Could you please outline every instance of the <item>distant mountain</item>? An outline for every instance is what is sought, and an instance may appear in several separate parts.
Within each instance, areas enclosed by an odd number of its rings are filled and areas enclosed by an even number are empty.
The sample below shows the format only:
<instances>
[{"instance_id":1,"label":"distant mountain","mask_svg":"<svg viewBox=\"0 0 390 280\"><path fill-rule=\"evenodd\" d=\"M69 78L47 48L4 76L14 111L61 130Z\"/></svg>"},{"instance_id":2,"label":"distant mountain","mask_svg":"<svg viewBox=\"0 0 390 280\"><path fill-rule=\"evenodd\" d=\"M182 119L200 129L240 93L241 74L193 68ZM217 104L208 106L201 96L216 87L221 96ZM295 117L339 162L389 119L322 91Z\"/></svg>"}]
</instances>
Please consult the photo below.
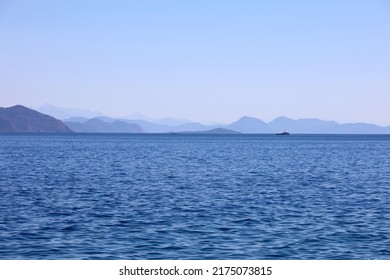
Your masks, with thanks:
<instances>
[{"instance_id":1,"label":"distant mountain","mask_svg":"<svg viewBox=\"0 0 390 280\"><path fill-rule=\"evenodd\" d=\"M6 108L0 108L0 132L66 132L72 132L63 122L48 115L43 114L36 111L20 105L15 106Z\"/></svg>"},{"instance_id":2,"label":"distant mountain","mask_svg":"<svg viewBox=\"0 0 390 280\"><path fill-rule=\"evenodd\" d=\"M45 104L35 109L38 111L42 113L50 115L58 119L63 120L70 118L75 117L94 118L100 116L104 116L104 114L100 112L96 111L92 111L81 109L60 107L49 104Z\"/></svg>"},{"instance_id":3,"label":"distant mountain","mask_svg":"<svg viewBox=\"0 0 390 280\"><path fill-rule=\"evenodd\" d=\"M167 133L172 132L193 131L201 131L216 128L215 126L209 126L198 123L192 122L179 125L167 125L157 124L152 122L136 119L138 120L122 120L130 123L134 123L139 125L140 126L146 131L144 132L153 133Z\"/></svg>"},{"instance_id":4,"label":"distant mountain","mask_svg":"<svg viewBox=\"0 0 390 280\"><path fill-rule=\"evenodd\" d=\"M66 122L77 122L81 123L87 121L88 119L89 118L81 117L72 117L64 119L61 121Z\"/></svg>"},{"instance_id":5,"label":"distant mountain","mask_svg":"<svg viewBox=\"0 0 390 280\"><path fill-rule=\"evenodd\" d=\"M112 123L116 121L120 121L131 124L135 124L142 128L143 132L152 133L160 133L173 131L170 128L170 126L160 125L148 121L137 119L133 120L125 119L116 119L109 117L104 116L100 116L96 118L99 119L107 123ZM88 119L79 117L71 117L73 118L65 119L65 123L73 123L69 125L73 127L77 126L77 123L83 123L87 121L88 121ZM80 131L81 130L85 129L84 126L83 126L78 125Z\"/></svg>"},{"instance_id":6,"label":"distant mountain","mask_svg":"<svg viewBox=\"0 0 390 280\"><path fill-rule=\"evenodd\" d=\"M270 133L272 132L268 125L263 121L259 119L251 117L245 116L227 126L225 127L242 133Z\"/></svg>"},{"instance_id":7,"label":"distant mountain","mask_svg":"<svg viewBox=\"0 0 390 280\"><path fill-rule=\"evenodd\" d=\"M141 119L115 119L110 117L104 116L99 116L96 118L108 123L112 123L116 121L120 121L125 122L131 124L136 124L143 128L143 132L152 133L164 133L171 132L190 131L194 131L205 130L215 128L215 126L207 126L199 123L191 122L182 124L178 119L169 119L171 118L163 119L158 119L163 123L165 119L169 124L170 120L173 123L179 123L181 124L171 125L157 123ZM82 126L81 126L76 123L83 123L87 121L87 118L79 117L72 117L64 120L64 122L68 124L76 131L83 130Z\"/></svg>"},{"instance_id":8,"label":"distant mountain","mask_svg":"<svg viewBox=\"0 0 390 280\"><path fill-rule=\"evenodd\" d=\"M213 129L212 129L204 131L186 131L180 132L178 133L189 134L241 134L241 133L236 131L224 128L215 128Z\"/></svg>"},{"instance_id":9,"label":"distant mountain","mask_svg":"<svg viewBox=\"0 0 390 280\"><path fill-rule=\"evenodd\" d=\"M268 123L269 126L273 132L278 132L286 130L290 131L294 133L339 133L335 131L340 129L338 123L333 121L325 121L318 119L301 119L295 120L285 117L279 117Z\"/></svg>"},{"instance_id":10,"label":"distant mountain","mask_svg":"<svg viewBox=\"0 0 390 280\"><path fill-rule=\"evenodd\" d=\"M180 118L171 118L173 117L167 118L156 118L147 116L140 113L135 113L131 115L125 117L125 119L134 120L141 120L149 122L160 125L171 126L175 126L184 124L188 123L192 123L189 120Z\"/></svg>"},{"instance_id":11,"label":"distant mountain","mask_svg":"<svg viewBox=\"0 0 390 280\"><path fill-rule=\"evenodd\" d=\"M340 124L334 121L326 121L314 118L308 119L299 119L295 120L285 117L279 117L268 123L268 125L273 132L278 132L282 131L287 130L293 133L332 134L381 134L390 133L390 129L386 127L381 127L376 125L370 124L360 123L344 124Z\"/></svg>"},{"instance_id":12,"label":"distant mountain","mask_svg":"<svg viewBox=\"0 0 390 280\"><path fill-rule=\"evenodd\" d=\"M173 131L170 126L160 125L147 121L139 119L136 119L132 120L121 120L129 123L133 123L138 125L147 133L158 133L171 132Z\"/></svg>"},{"instance_id":13,"label":"distant mountain","mask_svg":"<svg viewBox=\"0 0 390 280\"><path fill-rule=\"evenodd\" d=\"M383 127L376 125L372 124L360 123L350 123L348 124L342 124L340 125L342 129L342 133L351 134L389 134L390 132L390 127Z\"/></svg>"},{"instance_id":14,"label":"distant mountain","mask_svg":"<svg viewBox=\"0 0 390 280\"><path fill-rule=\"evenodd\" d=\"M145 131L138 125L129 123L122 121L116 120L112 122L107 122L102 120L98 118L94 118L83 122L66 122L66 125L76 132L91 133L141 133Z\"/></svg>"}]
</instances>

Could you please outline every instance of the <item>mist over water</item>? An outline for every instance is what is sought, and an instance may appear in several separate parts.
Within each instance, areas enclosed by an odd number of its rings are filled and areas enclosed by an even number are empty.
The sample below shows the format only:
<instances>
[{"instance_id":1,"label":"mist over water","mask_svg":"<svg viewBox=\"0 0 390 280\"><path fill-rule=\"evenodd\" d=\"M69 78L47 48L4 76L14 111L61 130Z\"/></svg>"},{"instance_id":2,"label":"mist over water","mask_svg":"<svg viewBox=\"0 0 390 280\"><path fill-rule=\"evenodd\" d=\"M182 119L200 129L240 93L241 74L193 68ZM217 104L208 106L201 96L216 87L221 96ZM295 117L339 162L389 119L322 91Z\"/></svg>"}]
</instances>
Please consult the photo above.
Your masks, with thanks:
<instances>
[{"instance_id":1,"label":"mist over water","mask_svg":"<svg viewBox=\"0 0 390 280\"><path fill-rule=\"evenodd\" d=\"M0 140L0 259L390 259L390 135L293 135L289 136L261 135L84 134L61 135L28 134L2 134Z\"/></svg>"}]
</instances>

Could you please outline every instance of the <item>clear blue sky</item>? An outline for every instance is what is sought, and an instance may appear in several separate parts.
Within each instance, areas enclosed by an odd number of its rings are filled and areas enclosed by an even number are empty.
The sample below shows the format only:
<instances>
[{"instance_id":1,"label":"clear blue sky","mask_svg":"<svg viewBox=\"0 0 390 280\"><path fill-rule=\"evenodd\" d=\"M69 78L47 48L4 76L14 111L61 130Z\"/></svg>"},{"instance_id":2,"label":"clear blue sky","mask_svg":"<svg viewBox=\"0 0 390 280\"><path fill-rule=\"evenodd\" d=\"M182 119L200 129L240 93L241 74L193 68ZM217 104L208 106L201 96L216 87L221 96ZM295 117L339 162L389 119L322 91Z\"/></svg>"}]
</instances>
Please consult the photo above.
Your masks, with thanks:
<instances>
[{"instance_id":1,"label":"clear blue sky","mask_svg":"<svg viewBox=\"0 0 390 280\"><path fill-rule=\"evenodd\" d=\"M324 1L243 0L143 1L36 1L0 0L0 107L18 104L34 107L49 103L59 106L98 110L113 116L122 116L137 112L156 117L175 116L202 122L231 122L244 114L268 121L282 114L294 118L315 117L342 122L369 122L390 126L390 0Z\"/></svg>"}]
</instances>

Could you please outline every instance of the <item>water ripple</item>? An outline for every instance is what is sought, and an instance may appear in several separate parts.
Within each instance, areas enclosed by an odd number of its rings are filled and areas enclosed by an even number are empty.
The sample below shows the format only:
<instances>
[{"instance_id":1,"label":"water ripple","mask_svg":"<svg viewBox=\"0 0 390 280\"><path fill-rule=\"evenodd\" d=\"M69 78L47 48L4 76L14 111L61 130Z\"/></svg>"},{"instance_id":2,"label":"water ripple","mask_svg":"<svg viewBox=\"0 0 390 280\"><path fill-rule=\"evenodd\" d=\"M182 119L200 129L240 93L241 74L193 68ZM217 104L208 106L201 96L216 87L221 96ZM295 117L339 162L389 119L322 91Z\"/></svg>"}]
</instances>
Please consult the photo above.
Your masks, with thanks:
<instances>
[{"instance_id":1,"label":"water ripple","mask_svg":"<svg viewBox=\"0 0 390 280\"><path fill-rule=\"evenodd\" d=\"M292 136L287 138L268 135L204 136L198 135L28 135L2 134L0 138L0 259L390 259L390 156L390 136Z\"/></svg>"}]
</instances>

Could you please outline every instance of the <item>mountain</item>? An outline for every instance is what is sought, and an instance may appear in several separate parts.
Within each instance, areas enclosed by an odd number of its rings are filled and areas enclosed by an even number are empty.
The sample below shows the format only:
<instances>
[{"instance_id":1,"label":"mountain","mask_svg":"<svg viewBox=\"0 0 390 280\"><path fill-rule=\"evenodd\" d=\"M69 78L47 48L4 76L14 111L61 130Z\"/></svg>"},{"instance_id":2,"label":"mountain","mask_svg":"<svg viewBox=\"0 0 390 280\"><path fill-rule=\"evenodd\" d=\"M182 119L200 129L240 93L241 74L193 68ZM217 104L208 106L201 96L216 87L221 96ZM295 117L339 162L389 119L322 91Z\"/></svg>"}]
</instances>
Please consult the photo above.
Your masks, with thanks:
<instances>
[{"instance_id":1,"label":"mountain","mask_svg":"<svg viewBox=\"0 0 390 280\"><path fill-rule=\"evenodd\" d=\"M243 117L227 126L225 127L228 129L234 130L243 133L270 133L272 132L268 125L263 121L259 119L251 117L245 116L243 116Z\"/></svg>"},{"instance_id":2,"label":"mountain","mask_svg":"<svg viewBox=\"0 0 390 280\"><path fill-rule=\"evenodd\" d=\"M152 133L165 133L174 132L191 131L189 132L196 131L201 131L216 128L215 126L209 126L198 123L193 122L177 125L166 125L158 124L151 122L143 120L138 119L136 120L121 120L123 121L131 123L137 124L142 127L145 131L145 132Z\"/></svg>"},{"instance_id":3,"label":"mountain","mask_svg":"<svg viewBox=\"0 0 390 280\"><path fill-rule=\"evenodd\" d=\"M125 119L134 120L141 120L150 122L155 124L169 126L175 126L184 124L188 123L192 123L189 120L180 118L156 118L147 116L140 113L135 113L125 117Z\"/></svg>"},{"instance_id":4,"label":"mountain","mask_svg":"<svg viewBox=\"0 0 390 280\"><path fill-rule=\"evenodd\" d=\"M63 120L67 119L68 118L76 117L93 118L104 115L103 113L96 111L91 111L82 109L74 108L70 108L60 107L49 104L45 104L35 109L38 111L42 113L50 115L58 119Z\"/></svg>"},{"instance_id":5,"label":"mountain","mask_svg":"<svg viewBox=\"0 0 390 280\"><path fill-rule=\"evenodd\" d=\"M204 131L186 131L180 132L178 133L187 134L241 134L241 133L236 131L224 128L215 128L213 129L212 129Z\"/></svg>"},{"instance_id":6,"label":"mountain","mask_svg":"<svg viewBox=\"0 0 390 280\"><path fill-rule=\"evenodd\" d=\"M390 133L390 129L387 127L383 127L376 125L372 124L360 123L350 123L346 124L341 124L340 126L343 132L343 133L350 134L386 134Z\"/></svg>"},{"instance_id":7,"label":"mountain","mask_svg":"<svg viewBox=\"0 0 390 280\"><path fill-rule=\"evenodd\" d=\"M318 119L314 118L302 119L295 120L285 117L279 117L268 123L269 126L273 132L278 132L286 130L290 131L294 133L340 133L337 131L341 131L340 125L336 122L332 121L325 121Z\"/></svg>"},{"instance_id":8,"label":"mountain","mask_svg":"<svg viewBox=\"0 0 390 280\"><path fill-rule=\"evenodd\" d=\"M294 131L292 129L293 125L294 127L295 120L289 118L284 116L281 116L268 123L268 125L272 130L274 132L280 132L286 130Z\"/></svg>"},{"instance_id":9,"label":"mountain","mask_svg":"<svg viewBox=\"0 0 390 280\"><path fill-rule=\"evenodd\" d=\"M64 119L61 121L66 122L76 122L80 123L84 122L88 120L88 118L82 117L72 117Z\"/></svg>"},{"instance_id":10,"label":"mountain","mask_svg":"<svg viewBox=\"0 0 390 280\"><path fill-rule=\"evenodd\" d=\"M292 133L332 134L381 134L390 133L390 129L386 127L382 127L377 125L372 124L360 123L340 124L334 121L326 121L314 118L302 119L298 119L296 120L285 117L279 117L268 123L270 129L274 132L280 132L286 130Z\"/></svg>"},{"instance_id":11,"label":"mountain","mask_svg":"<svg viewBox=\"0 0 390 280\"><path fill-rule=\"evenodd\" d=\"M145 132L150 133L158 133L171 132L174 130L171 130L169 126L161 125L156 124L149 121L147 121L139 119L134 119L136 120L122 120L129 123L133 123L139 125Z\"/></svg>"},{"instance_id":12,"label":"mountain","mask_svg":"<svg viewBox=\"0 0 390 280\"><path fill-rule=\"evenodd\" d=\"M139 119L115 119L110 117L104 116L100 116L96 118L108 123L112 123L116 121L124 122L130 124L136 124L142 128L142 132L153 133L166 133L170 132L191 131L198 131L210 129L215 128L215 126L208 126L198 123L192 122L181 124L175 125L171 125L155 123L150 121ZM81 131L85 132L85 128L83 128L77 123L83 123L87 121L87 118L79 117L72 117L64 120L64 122L70 126L76 131ZM163 118L159 120L164 120Z\"/></svg>"},{"instance_id":13,"label":"mountain","mask_svg":"<svg viewBox=\"0 0 390 280\"><path fill-rule=\"evenodd\" d=\"M16 106L5 108L0 108L0 132L67 132L65 133L72 132L62 121L58 120L53 117L38 112L34 110L28 108L21 105L16 105Z\"/></svg>"},{"instance_id":14,"label":"mountain","mask_svg":"<svg viewBox=\"0 0 390 280\"><path fill-rule=\"evenodd\" d=\"M101 119L97 118L93 118L83 122L66 122L66 125L76 132L93 133L141 133L145 131L138 125L129 123L123 121L115 120L112 122L106 122Z\"/></svg>"},{"instance_id":15,"label":"mountain","mask_svg":"<svg viewBox=\"0 0 390 280\"><path fill-rule=\"evenodd\" d=\"M73 117L65 120L65 123L73 130L77 132L113 132L108 126L116 125L118 129L115 132L138 132L155 133L186 132L191 132L204 131L216 128L216 126L209 126L198 123L193 122L177 125L167 125L159 124L144 120L138 119L133 120L121 119L114 119L109 117L102 116L92 119L85 121L85 119ZM125 131L124 123L132 126L137 125L138 129L137 131L129 131L127 127ZM119 122L121 123L122 131L117 123ZM96 121L100 120L101 122ZM90 121L95 120L92 122Z\"/></svg>"},{"instance_id":16,"label":"mountain","mask_svg":"<svg viewBox=\"0 0 390 280\"><path fill-rule=\"evenodd\" d=\"M139 126L142 130L142 132L153 133L157 133L170 132L169 126L160 125L147 121L138 119L134 120L122 119L115 119L110 117L104 116L100 116L96 118L106 123L112 123L118 121L124 122L130 124L135 124ZM96 128L88 127L88 123L85 125L82 124L86 122L91 119L80 117L71 117L63 121L76 131L81 132L92 132L92 131L96 132Z\"/></svg>"}]
</instances>

